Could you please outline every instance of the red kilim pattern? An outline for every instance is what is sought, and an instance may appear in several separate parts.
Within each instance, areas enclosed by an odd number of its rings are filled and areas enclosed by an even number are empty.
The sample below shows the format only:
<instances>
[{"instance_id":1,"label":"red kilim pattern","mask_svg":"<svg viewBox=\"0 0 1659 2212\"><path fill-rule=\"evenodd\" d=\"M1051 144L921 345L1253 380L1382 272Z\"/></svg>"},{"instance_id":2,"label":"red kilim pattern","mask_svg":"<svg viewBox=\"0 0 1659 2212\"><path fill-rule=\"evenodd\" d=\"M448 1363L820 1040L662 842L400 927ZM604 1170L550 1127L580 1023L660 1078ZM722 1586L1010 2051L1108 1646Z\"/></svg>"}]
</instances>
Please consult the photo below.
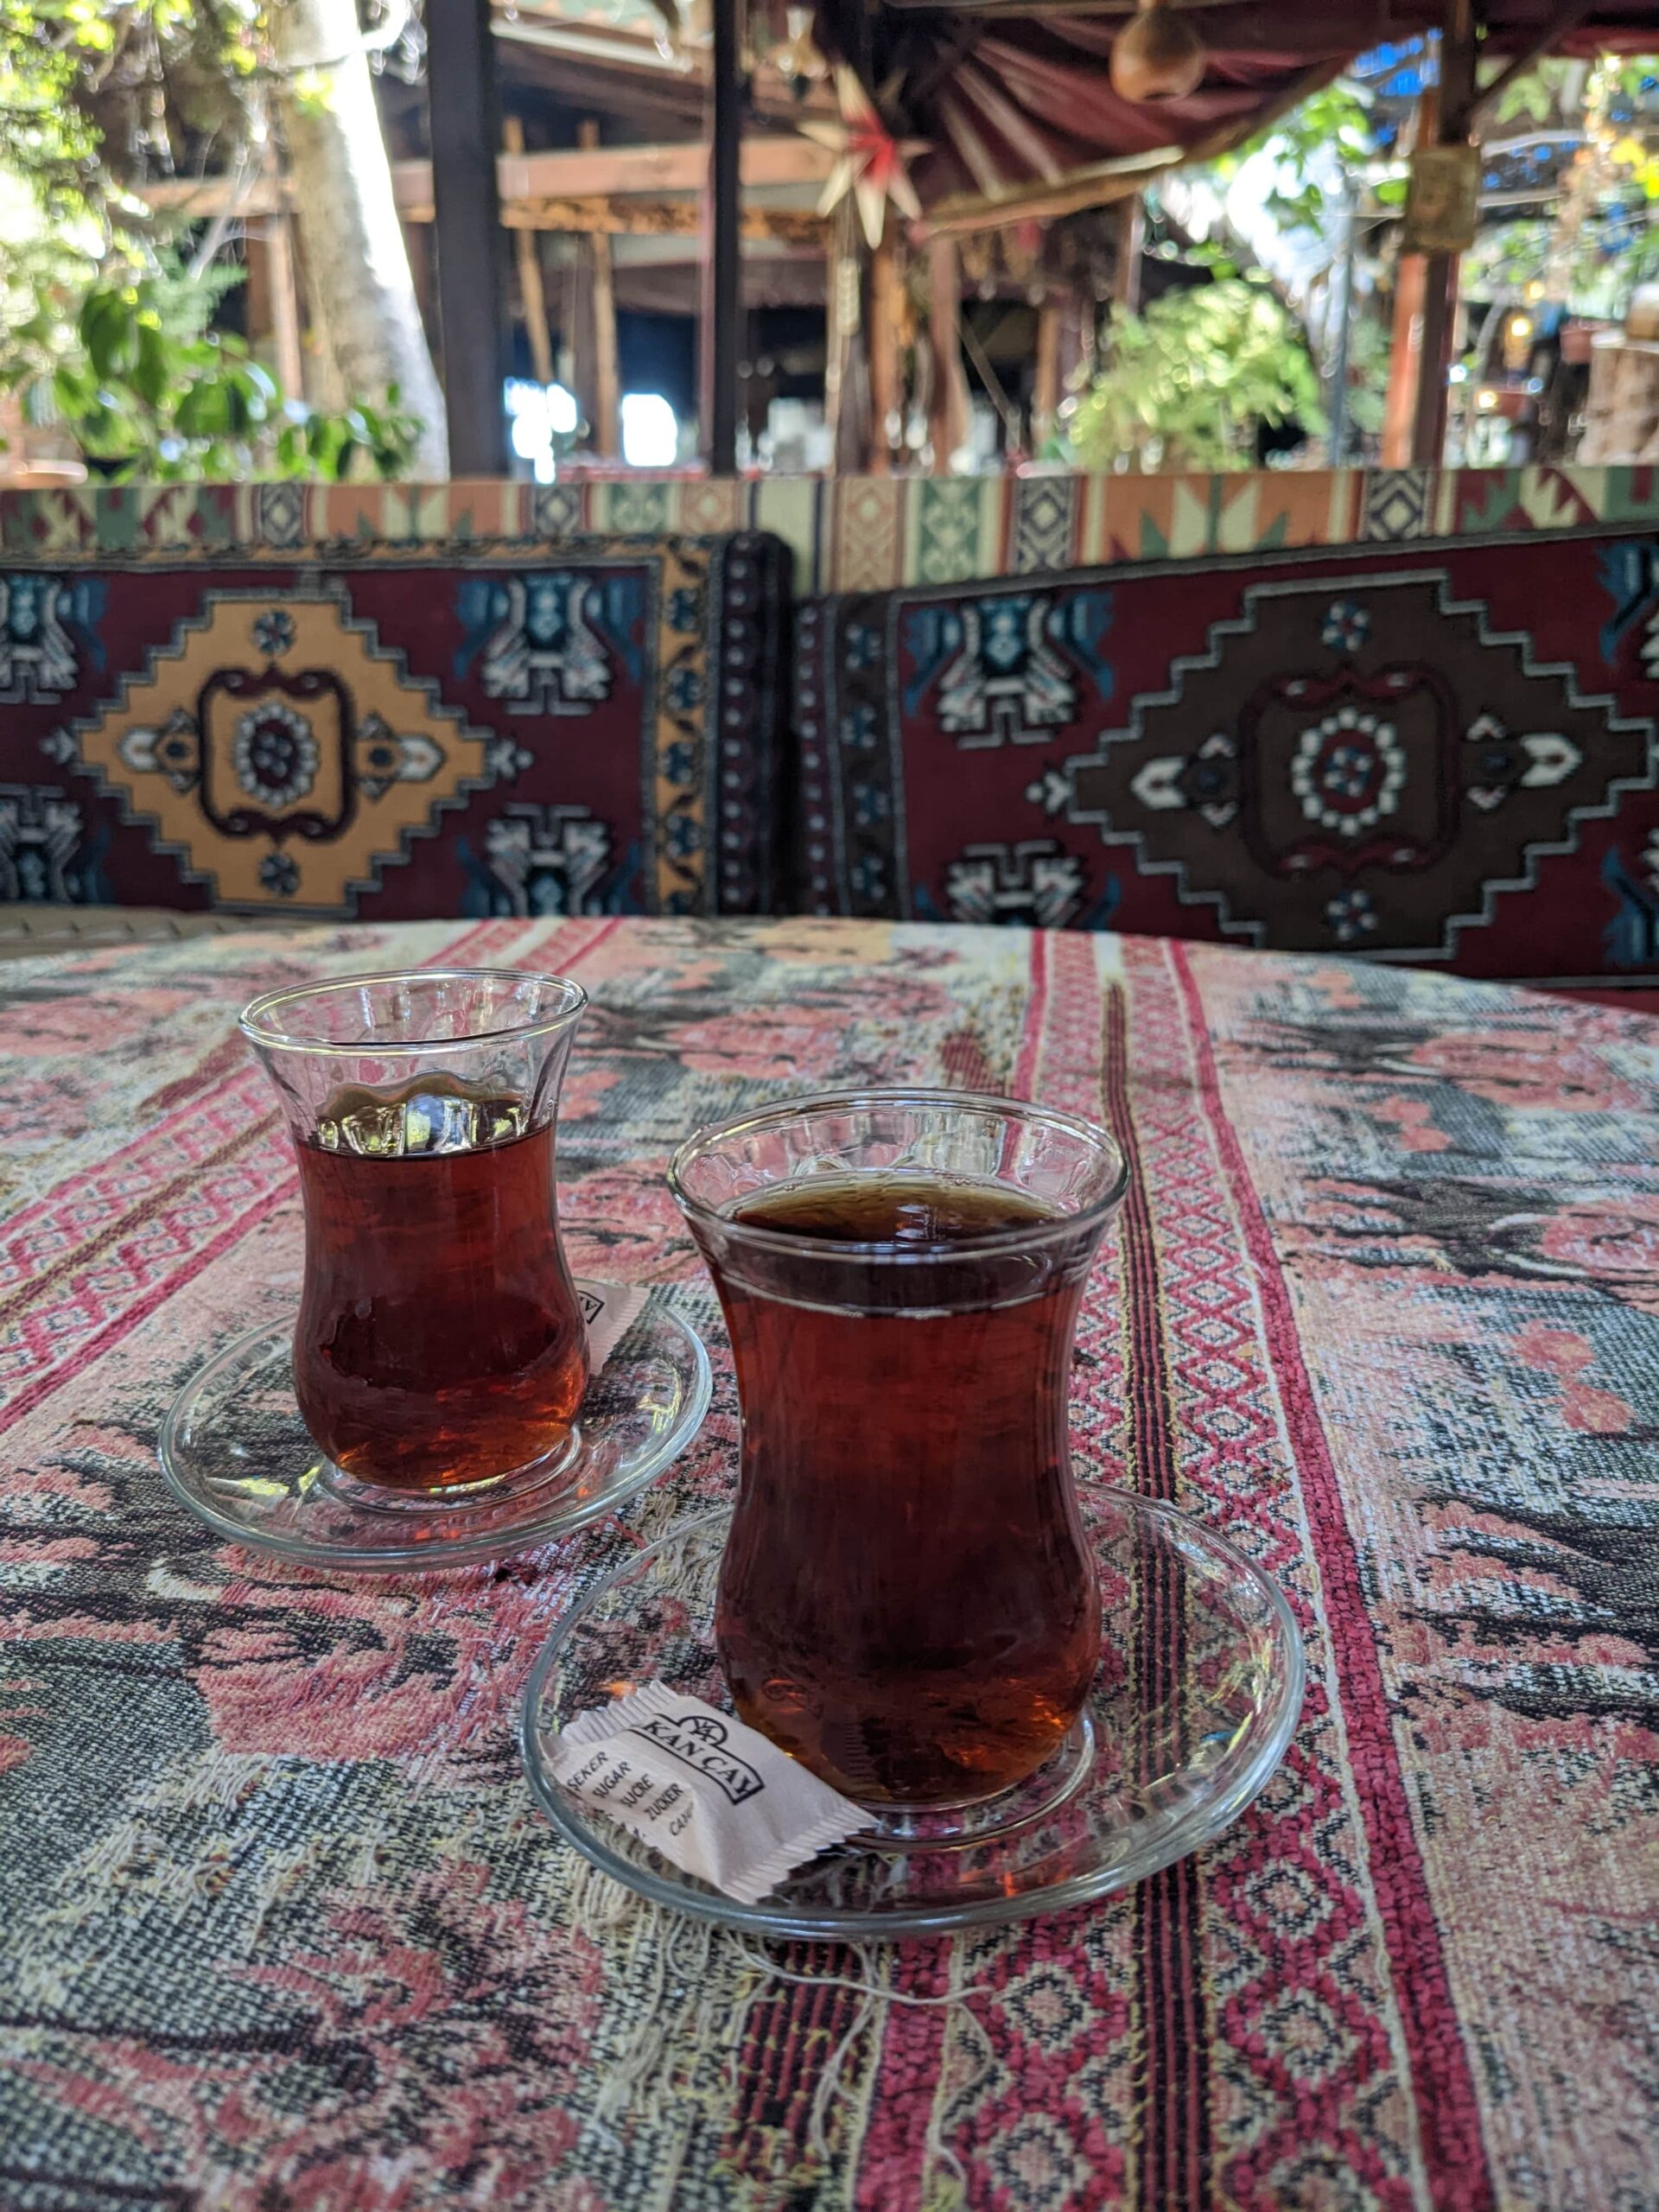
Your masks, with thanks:
<instances>
[{"instance_id":1,"label":"red kilim pattern","mask_svg":"<svg viewBox=\"0 0 1659 2212\"><path fill-rule=\"evenodd\" d=\"M701 923L594 917L193 940L0 970L0 1108L8 1134L0 1241L0 2207L165 2206L198 2212L1647 2212L1659 2154L1650 2098L1659 1895L1652 1440L1659 1432L1659 1047L1640 1018L1379 966L1280 959L1135 938L848 922ZM1288 1756L1263 1795L1210 1850L1096 1907L936 1944L756 1947L638 1904L594 1877L531 1805L515 1744L520 1688L559 1609L627 1552L729 1495L737 1414L718 1312L662 1180L679 1133L759 1102L840 1084L924 1080L1007 1090L1113 1124L1131 1171L1124 1210L1087 1294L1072 1394L1078 1479L1139 1488L1215 1525L1281 1579L1306 1641L1310 1687ZM694 1448L620 1517L531 1555L445 1575L377 1580L291 1571L219 1542L169 1503L154 1440L184 1376L248 1325L289 1308L300 1245L289 1158L233 1031L238 1005L280 982L423 963L566 969L593 995L560 1114L560 1221L582 1273L664 1285L709 1342L716 1396ZM1193 1630L1164 1587L1141 1591L1129 1659L1147 1681L1178 1680Z\"/></svg>"}]
</instances>

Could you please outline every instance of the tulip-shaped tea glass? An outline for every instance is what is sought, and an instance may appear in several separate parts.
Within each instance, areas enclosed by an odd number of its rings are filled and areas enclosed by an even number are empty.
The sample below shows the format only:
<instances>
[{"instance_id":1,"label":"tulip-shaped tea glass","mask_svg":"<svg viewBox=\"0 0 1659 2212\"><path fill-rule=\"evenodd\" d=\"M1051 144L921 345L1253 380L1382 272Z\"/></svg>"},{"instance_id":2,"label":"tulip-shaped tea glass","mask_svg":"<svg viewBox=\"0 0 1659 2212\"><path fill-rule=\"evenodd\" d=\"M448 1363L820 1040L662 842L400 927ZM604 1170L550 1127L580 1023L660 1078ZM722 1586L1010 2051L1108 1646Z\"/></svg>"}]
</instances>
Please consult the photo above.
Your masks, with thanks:
<instances>
[{"instance_id":1,"label":"tulip-shaped tea glass","mask_svg":"<svg viewBox=\"0 0 1659 2212\"><path fill-rule=\"evenodd\" d=\"M557 1235L554 1146L558 1090L587 995L563 978L508 971L433 971L320 982L271 994L250 1004L241 1022L282 1098L299 1164L306 1243L302 1294L294 1345L295 1393L308 1430L338 1468L364 1481L423 1492L472 1489L568 1454L588 1376L585 1325Z\"/></svg>"},{"instance_id":2,"label":"tulip-shaped tea glass","mask_svg":"<svg viewBox=\"0 0 1659 2212\"><path fill-rule=\"evenodd\" d=\"M1124 1159L1109 1134L1071 1116L991 1096L919 1089L809 1097L696 1133L677 1153L670 1181L715 1281L734 1349L742 1420L741 1489L719 1574L714 1643L739 1713L851 1798L890 1815L931 1814L981 1804L1025 1780L1061 1748L1091 1691L1101 1648L1099 1574L1080 1521L1069 1461L1068 1395L1073 1338L1085 1276L1125 1185Z\"/></svg>"},{"instance_id":3,"label":"tulip-shaped tea glass","mask_svg":"<svg viewBox=\"0 0 1659 2212\"><path fill-rule=\"evenodd\" d=\"M699 1423L707 1402L707 1360L691 1332L659 1305L638 1316L615 1287L572 1282L561 1247L555 1183L555 1128L560 1085L587 995L572 981L522 971L438 969L325 980L268 994L248 1006L240 1023L280 1096L298 1162L305 1230L297 1323L282 1316L226 1347L181 1395L161 1440L163 1470L181 1500L223 1534L311 1563L385 1568L454 1563L512 1550L607 1511L674 1458ZM590 1388L588 1319L606 1312L614 1351Z\"/></svg>"}]
</instances>

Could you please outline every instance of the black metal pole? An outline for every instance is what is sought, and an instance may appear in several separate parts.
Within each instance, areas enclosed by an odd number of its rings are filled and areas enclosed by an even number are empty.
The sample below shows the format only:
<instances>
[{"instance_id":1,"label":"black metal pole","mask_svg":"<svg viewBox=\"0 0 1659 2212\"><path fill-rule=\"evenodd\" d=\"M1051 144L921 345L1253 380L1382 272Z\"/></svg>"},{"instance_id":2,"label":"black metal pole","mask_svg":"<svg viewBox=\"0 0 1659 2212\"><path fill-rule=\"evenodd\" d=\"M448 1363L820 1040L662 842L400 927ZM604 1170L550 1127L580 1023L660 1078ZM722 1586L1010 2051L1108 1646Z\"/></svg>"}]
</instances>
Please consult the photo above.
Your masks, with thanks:
<instances>
[{"instance_id":1,"label":"black metal pole","mask_svg":"<svg viewBox=\"0 0 1659 2212\"><path fill-rule=\"evenodd\" d=\"M499 477L508 471L504 386L510 362L507 338L506 241L501 226L496 164L501 137L489 0L427 0L429 100L437 257L437 289L452 475Z\"/></svg>"},{"instance_id":2,"label":"black metal pole","mask_svg":"<svg viewBox=\"0 0 1659 2212\"><path fill-rule=\"evenodd\" d=\"M735 474L739 357L741 310L740 245L740 170L741 129L738 0L712 0L712 73L709 102L709 168L705 216L700 328L702 435L711 471L719 476Z\"/></svg>"}]
</instances>

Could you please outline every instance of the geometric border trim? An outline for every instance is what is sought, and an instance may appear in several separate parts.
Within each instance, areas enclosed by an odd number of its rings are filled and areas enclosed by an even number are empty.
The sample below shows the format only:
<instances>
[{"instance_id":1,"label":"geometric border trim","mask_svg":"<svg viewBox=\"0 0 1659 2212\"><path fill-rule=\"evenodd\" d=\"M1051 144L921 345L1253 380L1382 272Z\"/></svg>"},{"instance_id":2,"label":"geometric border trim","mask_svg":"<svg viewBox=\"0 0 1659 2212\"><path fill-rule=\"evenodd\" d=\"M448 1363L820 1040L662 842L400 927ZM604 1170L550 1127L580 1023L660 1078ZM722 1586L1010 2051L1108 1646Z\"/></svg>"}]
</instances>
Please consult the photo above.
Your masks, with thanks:
<instances>
[{"instance_id":1,"label":"geometric border trim","mask_svg":"<svg viewBox=\"0 0 1659 2212\"><path fill-rule=\"evenodd\" d=\"M1121 476L1067 472L1052 477L668 479L643 471L614 477L564 477L550 486L499 479L435 485L140 485L26 492L0 488L0 561L96 566L112 559L346 560L482 550L545 557L550 544L575 537L770 532L790 548L798 593L889 588L932 582L970 582L1028 570L1039 556L1057 569L1384 543L1496 541L1541 530L1570 535L1634 527L1659 530L1659 470L1653 466L1564 463L1505 469L1243 471L1222 475Z\"/></svg>"}]
</instances>

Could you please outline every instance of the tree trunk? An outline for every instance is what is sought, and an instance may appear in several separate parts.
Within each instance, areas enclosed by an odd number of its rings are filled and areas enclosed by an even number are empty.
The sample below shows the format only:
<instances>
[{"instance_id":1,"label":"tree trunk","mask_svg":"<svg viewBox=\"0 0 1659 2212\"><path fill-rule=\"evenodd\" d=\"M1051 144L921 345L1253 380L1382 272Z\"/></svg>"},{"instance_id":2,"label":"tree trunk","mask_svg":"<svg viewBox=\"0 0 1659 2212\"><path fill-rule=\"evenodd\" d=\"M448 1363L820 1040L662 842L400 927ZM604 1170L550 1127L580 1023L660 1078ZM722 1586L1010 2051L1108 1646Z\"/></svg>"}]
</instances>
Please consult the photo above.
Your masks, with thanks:
<instances>
[{"instance_id":1,"label":"tree trunk","mask_svg":"<svg viewBox=\"0 0 1659 2212\"><path fill-rule=\"evenodd\" d=\"M426 425L410 462L417 478L441 480L449 474L444 402L429 350L393 195L391 175L354 0L284 0L269 16L279 67L278 100L314 310L347 397L378 404L392 383L399 388L402 404Z\"/></svg>"}]
</instances>

